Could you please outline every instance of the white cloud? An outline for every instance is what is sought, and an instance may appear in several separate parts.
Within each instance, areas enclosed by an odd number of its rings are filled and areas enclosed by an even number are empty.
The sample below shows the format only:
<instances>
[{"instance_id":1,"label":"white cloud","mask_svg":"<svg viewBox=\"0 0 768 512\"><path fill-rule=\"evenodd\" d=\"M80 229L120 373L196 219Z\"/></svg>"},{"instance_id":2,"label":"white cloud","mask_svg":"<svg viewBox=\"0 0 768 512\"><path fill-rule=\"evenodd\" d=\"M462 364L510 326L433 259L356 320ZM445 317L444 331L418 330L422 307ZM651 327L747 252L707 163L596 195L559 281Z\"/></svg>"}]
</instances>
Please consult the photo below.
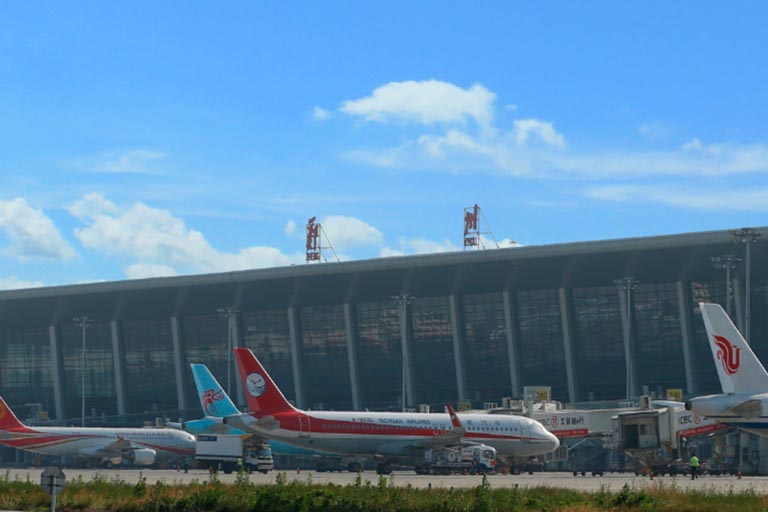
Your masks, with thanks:
<instances>
[{"instance_id":1,"label":"white cloud","mask_svg":"<svg viewBox=\"0 0 768 512\"><path fill-rule=\"evenodd\" d=\"M674 187L631 185L594 186L585 190L584 195L591 198L609 202L632 203L659 203L673 206L706 211L768 211L768 187L763 187L747 189L720 189L714 190Z\"/></svg>"},{"instance_id":2,"label":"white cloud","mask_svg":"<svg viewBox=\"0 0 768 512\"><path fill-rule=\"evenodd\" d=\"M5 251L21 260L32 259L68 259L75 256L75 251L63 237L50 218L41 210L33 208L22 198L16 198L9 201L0 201L0 227L10 242L10 246Z\"/></svg>"},{"instance_id":3,"label":"white cloud","mask_svg":"<svg viewBox=\"0 0 768 512\"><path fill-rule=\"evenodd\" d=\"M352 217L337 215L333 215L322 220L321 224L323 230L333 246L337 249L342 250L349 249L366 245L380 245L383 241L383 234L376 228L356 218Z\"/></svg>"},{"instance_id":4,"label":"white cloud","mask_svg":"<svg viewBox=\"0 0 768 512\"><path fill-rule=\"evenodd\" d=\"M331 115L331 112L323 108L315 106L312 111L311 115L313 120L318 121L323 121L329 119Z\"/></svg>"},{"instance_id":5,"label":"white cloud","mask_svg":"<svg viewBox=\"0 0 768 512\"><path fill-rule=\"evenodd\" d=\"M136 263L125 267L124 272L128 279L139 279L157 277L175 276L179 274L177 272L174 268L167 265L147 263Z\"/></svg>"},{"instance_id":6,"label":"white cloud","mask_svg":"<svg viewBox=\"0 0 768 512\"><path fill-rule=\"evenodd\" d=\"M659 122L649 122L643 124L638 127L638 132L646 137L650 139L658 139L668 137L674 134L676 130L673 126Z\"/></svg>"},{"instance_id":7,"label":"white cloud","mask_svg":"<svg viewBox=\"0 0 768 512\"><path fill-rule=\"evenodd\" d=\"M355 100L345 101L340 109L344 113L361 117L368 121L386 122L391 121L416 123L426 125L463 122L472 118L479 126L488 127L493 123L493 106L497 96L480 84L475 84L466 90L450 83L436 80L391 82L376 88L370 96Z\"/></svg>"},{"instance_id":8,"label":"white cloud","mask_svg":"<svg viewBox=\"0 0 768 512\"><path fill-rule=\"evenodd\" d=\"M120 174L156 174L159 172L155 163L168 157L166 153L159 151L144 149L132 149L134 150L116 151L107 151L93 155L89 155L81 158L76 162L76 167L80 168L87 171L97 173Z\"/></svg>"},{"instance_id":9,"label":"white cloud","mask_svg":"<svg viewBox=\"0 0 768 512\"><path fill-rule=\"evenodd\" d=\"M297 226L296 226L295 222L291 219L289 219L286 224L285 228L284 228L286 236L292 236L296 231Z\"/></svg>"},{"instance_id":10,"label":"white cloud","mask_svg":"<svg viewBox=\"0 0 768 512\"><path fill-rule=\"evenodd\" d=\"M97 194L90 194L70 207L70 211L86 223L86 227L75 230L75 235L85 247L103 253L137 260L124 270L129 277L163 274L226 271L289 265L303 261L302 254L288 255L273 247L263 246L248 247L232 253L215 250L200 232L187 227L184 221L165 210L150 207L142 203L135 203L124 210Z\"/></svg>"},{"instance_id":11,"label":"white cloud","mask_svg":"<svg viewBox=\"0 0 768 512\"><path fill-rule=\"evenodd\" d=\"M518 145L523 145L529 140L529 136L534 135L538 136L545 144L560 148L565 147L565 139L561 134L556 131L551 123L538 120L534 118L528 119L514 120L514 132L516 141Z\"/></svg>"},{"instance_id":12,"label":"white cloud","mask_svg":"<svg viewBox=\"0 0 768 512\"><path fill-rule=\"evenodd\" d=\"M424 254L460 251L459 247L449 240L445 239L441 241L435 241L423 238L404 238L402 237L398 239L399 248L384 247L380 252L381 257L398 256L409 254Z\"/></svg>"},{"instance_id":13,"label":"white cloud","mask_svg":"<svg viewBox=\"0 0 768 512\"><path fill-rule=\"evenodd\" d=\"M38 281L28 281L20 279L16 276L12 276L8 278L0 278L0 289L5 290L21 289L32 288L36 288L45 286L44 282Z\"/></svg>"}]
</instances>

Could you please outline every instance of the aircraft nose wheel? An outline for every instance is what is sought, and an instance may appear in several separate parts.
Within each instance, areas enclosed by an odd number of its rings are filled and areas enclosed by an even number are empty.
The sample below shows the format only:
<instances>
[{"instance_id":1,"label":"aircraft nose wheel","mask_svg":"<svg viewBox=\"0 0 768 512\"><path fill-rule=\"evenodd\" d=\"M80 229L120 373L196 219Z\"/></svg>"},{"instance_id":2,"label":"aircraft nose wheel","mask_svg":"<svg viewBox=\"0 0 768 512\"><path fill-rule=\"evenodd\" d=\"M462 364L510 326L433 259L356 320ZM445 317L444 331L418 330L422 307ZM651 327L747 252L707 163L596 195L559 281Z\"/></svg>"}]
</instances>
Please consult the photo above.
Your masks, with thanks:
<instances>
[{"instance_id":1,"label":"aircraft nose wheel","mask_svg":"<svg viewBox=\"0 0 768 512\"><path fill-rule=\"evenodd\" d=\"M392 473L392 468L391 464L387 463L379 463L376 470L378 475L387 475Z\"/></svg>"}]
</instances>

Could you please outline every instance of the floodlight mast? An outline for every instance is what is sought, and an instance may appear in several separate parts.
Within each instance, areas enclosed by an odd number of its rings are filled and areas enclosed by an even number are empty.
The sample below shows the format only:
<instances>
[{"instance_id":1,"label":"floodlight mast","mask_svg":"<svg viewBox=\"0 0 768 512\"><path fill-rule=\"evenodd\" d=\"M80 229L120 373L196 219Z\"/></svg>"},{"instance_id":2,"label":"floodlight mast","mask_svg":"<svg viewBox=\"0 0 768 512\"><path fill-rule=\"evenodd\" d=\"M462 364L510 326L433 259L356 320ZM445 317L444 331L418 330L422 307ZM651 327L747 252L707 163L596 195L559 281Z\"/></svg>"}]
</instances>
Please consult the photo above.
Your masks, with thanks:
<instances>
[{"instance_id":1,"label":"floodlight mast","mask_svg":"<svg viewBox=\"0 0 768 512\"><path fill-rule=\"evenodd\" d=\"M742 228L730 231L735 243L741 243L745 244L745 287L746 301L745 299L744 332L745 341L750 344L751 320L751 246L763 235L752 228Z\"/></svg>"},{"instance_id":2,"label":"floodlight mast","mask_svg":"<svg viewBox=\"0 0 768 512\"><path fill-rule=\"evenodd\" d=\"M73 317L73 322L81 328L82 332L82 374L81 381L82 385L81 408L81 426L85 428L86 392L86 329L93 321L93 319L87 316L83 315Z\"/></svg>"}]
</instances>

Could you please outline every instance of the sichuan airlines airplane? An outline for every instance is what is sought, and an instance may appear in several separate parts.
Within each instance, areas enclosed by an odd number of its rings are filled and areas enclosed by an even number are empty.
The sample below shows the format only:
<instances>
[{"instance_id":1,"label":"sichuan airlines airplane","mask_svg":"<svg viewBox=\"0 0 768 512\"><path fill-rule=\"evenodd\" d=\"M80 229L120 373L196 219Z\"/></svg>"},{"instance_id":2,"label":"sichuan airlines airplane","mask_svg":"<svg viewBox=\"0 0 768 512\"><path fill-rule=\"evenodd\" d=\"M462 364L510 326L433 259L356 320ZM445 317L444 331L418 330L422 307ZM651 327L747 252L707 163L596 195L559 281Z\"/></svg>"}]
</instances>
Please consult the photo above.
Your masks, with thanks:
<instances>
[{"instance_id":1,"label":"sichuan airlines airplane","mask_svg":"<svg viewBox=\"0 0 768 512\"><path fill-rule=\"evenodd\" d=\"M194 434L228 434L235 435L250 434L250 432L244 431L223 423L223 417L230 415L237 415L241 413L232 400L206 366L202 364L191 364L191 368L201 404L205 417L200 419L192 420L181 423L170 423L166 425L175 428L180 428ZM269 444L274 453L282 455L293 455L316 456L332 455L302 448L282 442L271 440Z\"/></svg>"},{"instance_id":2,"label":"sichuan airlines airplane","mask_svg":"<svg viewBox=\"0 0 768 512\"><path fill-rule=\"evenodd\" d=\"M699 304L723 393L699 397L688 400L685 404L686 409L728 425L762 436L768 436L768 373L722 308L716 304Z\"/></svg>"},{"instance_id":3,"label":"sichuan airlines airplane","mask_svg":"<svg viewBox=\"0 0 768 512\"><path fill-rule=\"evenodd\" d=\"M195 447L195 438L189 433L171 429L127 428L32 427L26 426L20 421L0 396L0 444L18 449L51 456L68 456L81 457L90 461L103 462L106 468L124 461L132 464L148 466L154 464L158 453L186 456L194 455Z\"/></svg>"},{"instance_id":4,"label":"sichuan airlines airplane","mask_svg":"<svg viewBox=\"0 0 768 512\"><path fill-rule=\"evenodd\" d=\"M343 411L305 411L294 408L286 399L251 351L245 348L234 348L239 370L251 413L227 416L224 421L228 424L270 439L274 439L305 448L346 455L371 456L381 460L376 472L387 474L392 471L392 463L424 463L425 451L445 449L469 443L485 444L494 447L501 454L515 456L531 456L551 452L559 446L559 440L537 421L519 416L476 414L457 414L447 405L448 414L402 413Z\"/></svg>"}]
</instances>

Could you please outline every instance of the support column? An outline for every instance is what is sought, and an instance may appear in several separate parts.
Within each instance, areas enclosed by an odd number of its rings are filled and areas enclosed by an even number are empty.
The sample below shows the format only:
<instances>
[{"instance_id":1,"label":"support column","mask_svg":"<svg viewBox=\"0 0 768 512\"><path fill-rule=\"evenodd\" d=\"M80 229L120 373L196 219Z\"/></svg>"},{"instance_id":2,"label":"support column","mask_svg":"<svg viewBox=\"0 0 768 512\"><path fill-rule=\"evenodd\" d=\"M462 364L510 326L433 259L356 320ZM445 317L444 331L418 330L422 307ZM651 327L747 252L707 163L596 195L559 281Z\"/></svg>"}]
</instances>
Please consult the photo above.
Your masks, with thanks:
<instances>
[{"instance_id":1,"label":"support column","mask_svg":"<svg viewBox=\"0 0 768 512\"><path fill-rule=\"evenodd\" d=\"M56 419L59 423L63 422L65 415L64 404L63 365L63 361L59 337L58 327L54 325L49 326L49 337L51 353L51 360L53 384L54 396L54 404L56 412Z\"/></svg>"},{"instance_id":2,"label":"support column","mask_svg":"<svg viewBox=\"0 0 768 512\"><path fill-rule=\"evenodd\" d=\"M289 331L294 382L294 387L296 406L300 409L304 407L303 389L302 382L302 366L301 362L302 358L302 344L300 338L301 334L299 325L298 312L295 307L288 307L287 312L289 324Z\"/></svg>"},{"instance_id":3,"label":"support column","mask_svg":"<svg viewBox=\"0 0 768 512\"><path fill-rule=\"evenodd\" d=\"M636 367L636 360L634 346L634 322L632 321L633 309L631 305L631 290L625 290L620 287L618 287L622 326L622 333L624 345L625 364L627 375L627 400L638 394L637 378ZM626 303L629 295L630 304Z\"/></svg>"},{"instance_id":4,"label":"support column","mask_svg":"<svg viewBox=\"0 0 768 512\"><path fill-rule=\"evenodd\" d=\"M571 294L564 288L558 288L559 301L559 305L563 335L567 381L569 396L569 401L574 404L577 400L577 379L573 341L572 321L571 317L572 305Z\"/></svg>"},{"instance_id":5,"label":"support column","mask_svg":"<svg viewBox=\"0 0 768 512\"><path fill-rule=\"evenodd\" d=\"M454 293L449 296L449 306L453 345L454 357L458 396L459 401L466 401L466 382L465 377L464 342L462 314L460 296L458 299Z\"/></svg>"},{"instance_id":6,"label":"support column","mask_svg":"<svg viewBox=\"0 0 768 512\"><path fill-rule=\"evenodd\" d=\"M127 406L125 380L125 360L120 326L116 320L110 322L115 381L117 401L117 409L119 417L127 415Z\"/></svg>"},{"instance_id":7,"label":"support column","mask_svg":"<svg viewBox=\"0 0 768 512\"><path fill-rule=\"evenodd\" d=\"M184 350L181 329L180 320L178 316L174 316L170 318L171 326L172 341L174 353L174 361L176 382L178 403L178 407L184 416L184 411L187 407L186 392L184 384L184 374L186 363L186 354Z\"/></svg>"},{"instance_id":8,"label":"support column","mask_svg":"<svg viewBox=\"0 0 768 512\"><path fill-rule=\"evenodd\" d=\"M513 397L517 399L522 398L522 393L521 376L519 364L519 335L517 329L517 309L513 299L509 290L502 291L507 348L507 352L509 363L511 388Z\"/></svg>"},{"instance_id":9,"label":"support column","mask_svg":"<svg viewBox=\"0 0 768 512\"><path fill-rule=\"evenodd\" d=\"M232 344L233 348L239 348L245 346L241 337L240 321L241 319L241 312L237 311L237 312L228 316L229 327L232 338ZM242 384L242 380L239 375L238 367L235 361L233 360L234 370L233 368L237 402L242 409L246 407L246 402ZM234 358L234 353L228 356Z\"/></svg>"},{"instance_id":10,"label":"support column","mask_svg":"<svg viewBox=\"0 0 768 512\"><path fill-rule=\"evenodd\" d=\"M694 336L690 313L693 309L692 299L690 289L690 283L679 281L676 284L678 308L681 332L684 365L686 380L686 394L691 395L696 393L695 378L695 370L693 354L693 342Z\"/></svg>"},{"instance_id":11,"label":"support column","mask_svg":"<svg viewBox=\"0 0 768 512\"><path fill-rule=\"evenodd\" d=\"M744 309L744 289L739 279L733 278L732 288L734 296L735 314L735 318L731 320L736 324L739 330L742 334L745 332Z\"/></svg>"},{"instance_id":12,"label":"support column","mask_svg":"<svg viewBox=\"0 0 768 512\"><path fill-rule=\"evenodd\" d=\"M358 343L355 326L355 317L352 304L344 303L343 306L346 337L348 358L350 381L352 394L353 410L362 410L362 403L360 390L358 366L357 347Z\"/></svg>"},{"instance_id":13,"label":"support column","mask_svg":"<svg viewBox=\"0 0 768 512\"><path fill-rule=\"evenodd\" d=\"M413 370L411 344L411 332L409 328L409 311L407 299L401 299L400 309L401 339L401 347L403 358L403 382L405 402L401 407L404 409L409 406L413 406L415 401L415 390Z\"/></svg>"}]
</instances>

